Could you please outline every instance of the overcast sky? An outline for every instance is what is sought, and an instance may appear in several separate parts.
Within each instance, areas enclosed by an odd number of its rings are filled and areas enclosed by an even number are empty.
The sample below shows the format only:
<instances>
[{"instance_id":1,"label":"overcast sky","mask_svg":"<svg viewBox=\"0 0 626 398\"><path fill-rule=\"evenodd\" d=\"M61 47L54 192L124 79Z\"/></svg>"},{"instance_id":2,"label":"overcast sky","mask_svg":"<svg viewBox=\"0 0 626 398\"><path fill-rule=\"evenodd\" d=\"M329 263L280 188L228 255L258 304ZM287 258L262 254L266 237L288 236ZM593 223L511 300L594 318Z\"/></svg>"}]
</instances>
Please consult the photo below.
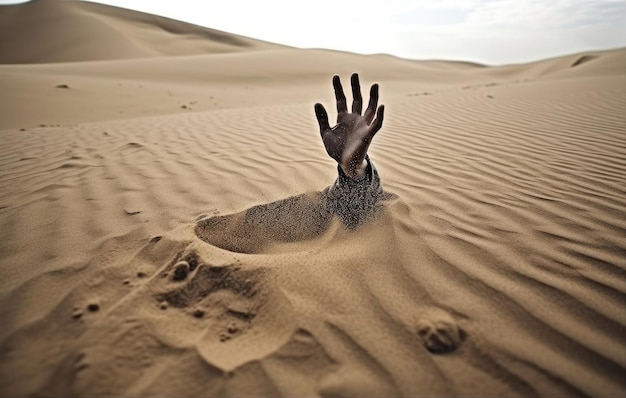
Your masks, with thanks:
<instances>
[{"instance_id":1,"label":"overcast sky","mask_svg":"<svg viewBox=\"0 0 626 398\"><path fill-rule=\"evenodd\" d=\"M305 48L328 48L363 53L387 53L414 59L445 59L473 61L490 64L520 63L577 52L626 46L626 0L341 0L174 0L99 0L98 2L160 15L258 39ZM0 4L15 2L0 0Z\"/></svg>"}]
</instances>

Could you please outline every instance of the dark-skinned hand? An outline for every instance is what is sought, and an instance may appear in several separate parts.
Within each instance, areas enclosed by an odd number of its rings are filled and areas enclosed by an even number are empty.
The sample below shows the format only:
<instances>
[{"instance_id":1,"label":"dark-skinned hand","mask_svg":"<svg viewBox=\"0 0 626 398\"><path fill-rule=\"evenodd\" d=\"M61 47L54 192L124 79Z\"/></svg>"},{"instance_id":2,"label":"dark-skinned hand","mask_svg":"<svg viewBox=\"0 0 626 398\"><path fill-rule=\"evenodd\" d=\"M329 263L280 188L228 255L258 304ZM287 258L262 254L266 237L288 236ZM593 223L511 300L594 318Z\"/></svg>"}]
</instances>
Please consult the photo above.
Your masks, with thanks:
<instances>
[{"instance_id":1,"label":"dark-skinned hand","mask_svg":"<svg viewBox=\"0 0 626 398\"><path fill-rule=\"evenodd\" d=\"M321 136L329 156L338 162L343 171L348 177L357 179L364 176L367 165L365 159L370 144L375 134L381 129L384 116L384 105L377 106L379 97L378 84L371 85L369 103L365 112L361 116L363 103L358 74L354 73L351 77L351 81L353 97L352 112L347 111L347 102L339 76L335 75L333 81L338 114L337 119L337 125L331 128L328 119L328 115L323 105L319 103L315 104L315 112L319 124Z\"/></svg>"}]
</instances>

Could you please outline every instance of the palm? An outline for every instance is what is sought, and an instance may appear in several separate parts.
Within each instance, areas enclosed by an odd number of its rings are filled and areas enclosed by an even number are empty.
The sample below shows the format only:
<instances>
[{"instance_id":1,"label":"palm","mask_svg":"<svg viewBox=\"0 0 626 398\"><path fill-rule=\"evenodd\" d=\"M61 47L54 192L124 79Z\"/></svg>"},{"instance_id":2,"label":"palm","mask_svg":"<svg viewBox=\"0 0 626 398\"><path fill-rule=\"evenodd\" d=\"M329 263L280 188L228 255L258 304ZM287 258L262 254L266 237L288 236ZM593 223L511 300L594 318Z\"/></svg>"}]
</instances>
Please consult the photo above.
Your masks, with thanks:
<instances>
[{"instance_id":1,"label":"palm","mask_svg":"<svg viewBox=\"0 0 626 398\"><path fill-rule=\"evenodd\" d=\"M324 107L319 103L315 105L316 116L320 127L321 136L328 154L337 161L347 175L353 177L358 176L372 139L382 126L384 114L384 105L377 108L378 98L378 84L372 85L368 107L362 116L362 99L358 75L354 73L351 78L353 97L352 113L347 111L347 101L338 75L333 77L333 83L338 110L337 125L331 128L328 121L328 116Z\"/></svg>"}]
</instances>

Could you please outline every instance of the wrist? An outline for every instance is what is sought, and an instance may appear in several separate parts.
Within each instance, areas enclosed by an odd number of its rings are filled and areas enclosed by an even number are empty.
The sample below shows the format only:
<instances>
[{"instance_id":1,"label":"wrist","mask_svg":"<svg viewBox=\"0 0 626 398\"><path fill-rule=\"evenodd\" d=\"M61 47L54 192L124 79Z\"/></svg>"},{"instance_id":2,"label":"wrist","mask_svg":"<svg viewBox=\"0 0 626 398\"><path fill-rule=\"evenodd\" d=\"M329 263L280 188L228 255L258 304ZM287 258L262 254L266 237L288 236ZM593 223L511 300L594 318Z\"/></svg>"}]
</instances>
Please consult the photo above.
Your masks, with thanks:
<instances>
[{"instance_id":1,"label":"wrist","mask_svg":"<svg viewBox=\"0 0 626 398\"><path fill-rule=\"evenodd\" d=\"M345 164L339 164L344 174L348 177L355 180L359 180L363 179L366 175L367 165L368 165L367 160L363 159L360 164L349 163Z\"/></svg>"}]
</instances>

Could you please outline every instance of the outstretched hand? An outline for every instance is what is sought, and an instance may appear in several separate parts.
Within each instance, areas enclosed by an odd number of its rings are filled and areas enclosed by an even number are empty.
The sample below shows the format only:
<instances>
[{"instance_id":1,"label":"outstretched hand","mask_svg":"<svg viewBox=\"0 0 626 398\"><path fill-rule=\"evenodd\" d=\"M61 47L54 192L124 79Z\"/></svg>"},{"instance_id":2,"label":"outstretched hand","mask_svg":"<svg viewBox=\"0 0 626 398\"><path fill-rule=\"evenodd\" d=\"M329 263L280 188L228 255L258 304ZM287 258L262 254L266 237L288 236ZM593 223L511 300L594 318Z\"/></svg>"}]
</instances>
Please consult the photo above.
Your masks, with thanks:
<instances>
[{"instance_id":1,"label":"outstretched hand","mask_svg":"<svg viewBox=\"0 0 626 398\"><path fill-rule=\"evenodd\" d=\"M319 103L315 104L315 112L319 124L321 136L329 156L336 160L346 175L352 178L359 178L364 175L367 165L365 158L372 139L382 126L384 115L384 104L377 107L379 95L377 84L373 84L370 90L370 97L368 107L361 116L363 103L358 74L354 73L351 77L351 81L353 97L352 112L347 112L347 102L339 76L335 75L333 81L338 113L337 120L337 125L331 128L328 119L328 115L323 105Z\"/></svg>"}]
</instances>

